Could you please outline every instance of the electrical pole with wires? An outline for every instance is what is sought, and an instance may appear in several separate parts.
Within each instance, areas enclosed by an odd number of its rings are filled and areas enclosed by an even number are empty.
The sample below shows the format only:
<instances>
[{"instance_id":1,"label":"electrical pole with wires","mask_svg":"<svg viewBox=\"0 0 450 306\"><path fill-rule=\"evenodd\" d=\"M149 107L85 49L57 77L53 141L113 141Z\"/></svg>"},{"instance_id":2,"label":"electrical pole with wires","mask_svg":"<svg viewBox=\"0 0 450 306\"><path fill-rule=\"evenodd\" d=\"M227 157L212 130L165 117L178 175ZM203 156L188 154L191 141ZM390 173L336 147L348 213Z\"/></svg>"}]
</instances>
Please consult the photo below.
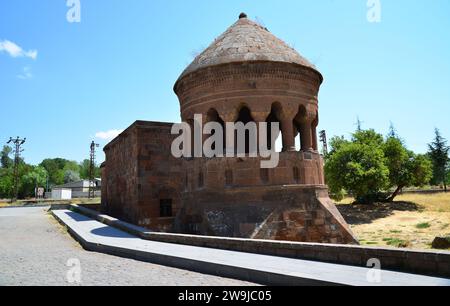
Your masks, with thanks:
<instances>
[{"instance_id":1,"label":"electrical pole with wires","mask_svg":"<svg viewBox=\"0 0 450 306\"><path fill-rule=\"evenodd\" d=\"M7 144L14 144L15 147L13 153L15 154L14 161L14 183L13 198L11 199L11 203L15 201L17 201L18 197L19 179L19 173L20 155L24 150L20 147L26 142L26 138L22 139L21 140L18 136L15 140L11 136Z\"/></svg>"},{"instance_id":2,"label":"electrical pole with wires","mask_svg":"<svg viewBox=\"0 0 450 306\"><path fill-rule=\"evenodd\" d=\"M323 150L323 156L325 156L325 158L328 154L328 148L326 132L327 131L323 130L319 132L320 140L322 142Z\"/></svg>"},{"instance_id":3,"label":"electrical pole with wires","mask_svg":"<svg viewBox=\"0 0 450 306\"><path fill-rule=\"evenodd\" d=\"M99 147L99 144L96 144L93 140L90 146L90 159L89 178L89 199L91 199L95 198L95 160L96 154L95 149Z\"/></svg>"}]
</instances>

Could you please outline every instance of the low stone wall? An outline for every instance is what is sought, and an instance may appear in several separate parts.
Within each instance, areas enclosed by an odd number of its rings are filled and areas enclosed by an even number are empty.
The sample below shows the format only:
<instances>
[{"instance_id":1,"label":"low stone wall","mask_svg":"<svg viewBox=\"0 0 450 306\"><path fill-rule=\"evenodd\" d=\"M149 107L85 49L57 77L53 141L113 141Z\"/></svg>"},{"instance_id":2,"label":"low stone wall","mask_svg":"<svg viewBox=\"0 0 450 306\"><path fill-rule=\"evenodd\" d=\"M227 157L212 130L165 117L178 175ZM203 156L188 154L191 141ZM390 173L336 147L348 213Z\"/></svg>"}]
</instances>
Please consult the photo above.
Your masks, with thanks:
<instances>
[{"instance_id":1,"label":"low stone wall","mask_svg":"<svg viewBox=\"0 0 450 306\"><path fill-rule=\"evenodd\" d=\"M77 206L79 206L92 210L99 212L100 212L101 208L101 204L80 204Z\"/></svg>"},{"instance_id":2,"label":"low stone wall","mask_svg":"<svg viewBox=\"0 0 450 306\"><path fill-rule=\"evenodd\" d=\"M116 219L73 204L71 208L108 225L113 226L147 240L196 246L270 255L348 265L366 267L369 260L374 258L380 260L382 269L403 272L450 278L450 251L431 251L372 247L348 245L341 245L277 241L244 239L187 235L149 232L145 229Z\"/></svg>"}]
</instances>

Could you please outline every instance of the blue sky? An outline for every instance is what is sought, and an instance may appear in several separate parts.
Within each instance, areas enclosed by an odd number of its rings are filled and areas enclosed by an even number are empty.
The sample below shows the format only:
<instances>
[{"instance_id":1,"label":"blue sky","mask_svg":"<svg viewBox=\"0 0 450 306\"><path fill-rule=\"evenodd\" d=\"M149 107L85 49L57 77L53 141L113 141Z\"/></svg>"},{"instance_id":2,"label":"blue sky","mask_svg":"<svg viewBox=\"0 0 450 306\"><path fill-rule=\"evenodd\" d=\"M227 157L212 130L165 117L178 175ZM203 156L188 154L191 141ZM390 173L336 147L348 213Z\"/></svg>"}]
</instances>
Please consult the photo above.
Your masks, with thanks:
<instances>
[{"instance_id":1,"label":"blue sky","mask_svg":"<svg viewBox=\"0 0 450 306\"><path fill-rule=\"evenodd\" d=\"M0 6L0 60L0 143L6 142L10 136L27 136L24 155L27 162L36 163L47 157L62 157L79 161L88 157L89 143L94 138L103 146L108 141L95 137L96 133L124 129L137 119L143 120L179 122L179 104L172 88L178 76L193 59L193 54L205 48L234 22L242 11L264 23L270 31L290 44L319 68L325 79L320 95L320 129L326 129L329 135L347 135L355 129L356 118L360 117L364 128L373 128L386 134L391 121L410 149L424 153L436 127L440 128L444 136L450 138L450 1L446 0L381 0L381 23L368 23L367 16L367 0L272 1L266 0L229 0L225 1L195 0L81 0L81 23L69 23L66 18L67 11L66 0L1 0ZM103 154L99 153L98 161L103 160Z\"/></svg>"}]
</instances>

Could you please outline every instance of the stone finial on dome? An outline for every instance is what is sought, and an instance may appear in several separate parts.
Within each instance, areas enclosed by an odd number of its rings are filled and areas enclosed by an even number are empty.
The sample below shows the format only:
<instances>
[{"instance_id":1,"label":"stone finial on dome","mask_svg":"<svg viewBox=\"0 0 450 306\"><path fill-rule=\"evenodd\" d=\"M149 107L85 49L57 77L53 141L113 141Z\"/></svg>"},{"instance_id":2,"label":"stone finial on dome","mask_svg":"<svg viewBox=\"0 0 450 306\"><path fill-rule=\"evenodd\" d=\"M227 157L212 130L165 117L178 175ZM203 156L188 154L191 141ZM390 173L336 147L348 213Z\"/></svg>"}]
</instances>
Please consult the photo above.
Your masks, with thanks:
<instances>
[{"instance_id":1,"label":"stone finial on dome","mask_svg":"<svg viewBox=\"0 0 450 306\"><path fill-rule=\"evenodd\" d=\"M239 16L239 19L247 18L248 17L246 13L242 12Z\"/></svg>"}]
</instances>

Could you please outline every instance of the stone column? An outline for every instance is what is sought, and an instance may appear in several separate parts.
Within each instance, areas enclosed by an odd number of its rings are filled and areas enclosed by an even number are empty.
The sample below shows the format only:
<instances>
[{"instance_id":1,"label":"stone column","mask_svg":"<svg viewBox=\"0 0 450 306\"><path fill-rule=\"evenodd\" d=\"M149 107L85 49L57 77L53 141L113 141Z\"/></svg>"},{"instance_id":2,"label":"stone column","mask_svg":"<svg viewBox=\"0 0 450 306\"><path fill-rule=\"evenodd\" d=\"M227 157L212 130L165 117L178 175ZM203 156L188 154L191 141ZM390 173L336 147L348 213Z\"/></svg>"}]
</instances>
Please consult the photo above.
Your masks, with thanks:
<instances>
[{"instance_id":1,"label":"stone column","mask_svg":"<svg viewBox=\"0 0 450 306\"><path fill-rule=\"evenodd\" d=\"M301 150L304 151L311 151L313 150L312 143L312 129L311 131L312 122L309 120L307 120L301 124L301 132L300 130L301 138Z\"/></svg>"},{"instance_id":2,"label":"stone column","mask_svg":"<svg viewBox=\"0 0 450 306\"><path fill-rule=\"evenodd\" d=\"M294 133L293 118L283 118L281 122L281 126L283 145L283 150L284 152L295 151L295 138Z\"/></svg>"},{"instance_id":3,"label":"stone column","mask_svg":"<svg viewBox=\"0 0 450 306\"><path fill-rule=\"evenodd\" d=\"M313 123L311 130L312 136L312 146L313 150L317 152L318 150L317 133L315 124Z\"/></svg>"}]
</instances>

